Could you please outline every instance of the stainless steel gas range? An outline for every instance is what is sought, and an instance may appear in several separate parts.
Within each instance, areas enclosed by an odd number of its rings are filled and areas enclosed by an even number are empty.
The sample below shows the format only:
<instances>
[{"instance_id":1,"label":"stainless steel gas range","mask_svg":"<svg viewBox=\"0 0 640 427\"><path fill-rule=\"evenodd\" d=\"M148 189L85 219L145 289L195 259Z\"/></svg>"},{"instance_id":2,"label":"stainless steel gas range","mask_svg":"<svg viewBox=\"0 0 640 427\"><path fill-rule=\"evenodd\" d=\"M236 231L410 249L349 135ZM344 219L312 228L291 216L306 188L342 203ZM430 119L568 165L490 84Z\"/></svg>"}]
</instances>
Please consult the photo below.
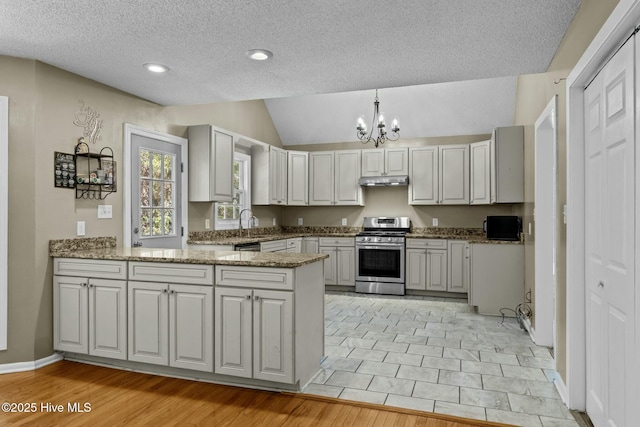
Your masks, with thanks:
<instances>
[{"instance_id":1,"label":"stainless steel gas range","mask_svg":"<svg viewBox=\"0 0 640 427\"><path fill-rule=\"evenodd\" d=\"M356 292L367 293L405 295L405 235L410 229L410 222L408 217L365 217L362 232L357 235L355 240L356 260Z\"/></svg>"}]
</instances>

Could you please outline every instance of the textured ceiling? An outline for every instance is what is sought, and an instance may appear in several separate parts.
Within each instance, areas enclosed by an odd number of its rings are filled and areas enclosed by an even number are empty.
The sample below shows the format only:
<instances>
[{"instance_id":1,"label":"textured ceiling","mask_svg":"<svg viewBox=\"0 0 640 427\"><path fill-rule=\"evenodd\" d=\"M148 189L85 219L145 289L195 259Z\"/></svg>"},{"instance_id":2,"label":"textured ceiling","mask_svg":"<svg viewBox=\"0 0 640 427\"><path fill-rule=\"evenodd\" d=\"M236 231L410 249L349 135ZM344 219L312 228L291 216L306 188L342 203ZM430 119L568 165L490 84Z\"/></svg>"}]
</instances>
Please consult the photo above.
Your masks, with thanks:
<instances>
[{"instance_id":1,"label":"textured ceiling","mask_svg":"<svg viewBox=\"0 0 640 427\"><path fill-rule=\"evenodd\" d=\"M0 4L0 54L37 59L163 105L193 104L252 99L265 99L494 78L546 71L579 4L580 0L353 0L244 0L240 1L206 0L3 0ZM272 60L263 62L250 61L244 54L251 48L266 48L275 53ZM172 70L164 75L150 75L141 65L147 62L161 62ZM290 126L276 122L277 129Z\"/></svg>"}]
</instances>

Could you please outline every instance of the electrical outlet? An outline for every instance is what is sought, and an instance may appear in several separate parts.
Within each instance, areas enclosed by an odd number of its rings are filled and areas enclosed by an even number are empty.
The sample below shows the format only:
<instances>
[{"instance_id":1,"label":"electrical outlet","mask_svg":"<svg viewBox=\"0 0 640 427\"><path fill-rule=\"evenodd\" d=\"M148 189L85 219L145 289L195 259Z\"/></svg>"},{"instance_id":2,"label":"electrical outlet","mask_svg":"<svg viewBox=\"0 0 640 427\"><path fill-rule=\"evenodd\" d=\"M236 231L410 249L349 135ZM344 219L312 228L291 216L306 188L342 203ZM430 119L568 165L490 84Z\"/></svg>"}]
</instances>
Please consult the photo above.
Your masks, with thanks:
<instances>
[{"instance_id":1,"label":"electrical outlet","mask_svg":"<svg viewBox=\"0 0 640 427\"><path fill-rule=\"evenodd\" d=\"M112 205L98 205L98 219L111 219L112 217Z\"/></svg>"},{"instance_id":2,"label":"electrical outlet","mask_svg":"<svg viewBox=\"0 0 640 427\"><path fill-rule=\"evenodd\" d=\"M532 235L532 224L530 221L528 224L528 234L531 235Z\"/></svg>"},{"instance_id":3,"label":"electrical outlet","mask_svg":"<svg viewBox=\"0 0 640 427\"><path fill-rule=\"evenodd\" d=\"M304 218L300 217L298 219L298 225L301 226L303 225L303 219Z\"/></svg>"},{"instance_id":4,"label":"electrical outlet","mask_svg":"<svg viewBox=\"0 0 640 427\"><path fill-rule=\"evenodd\" d=\"M276 218L273 218L272 221L272 226L276 226L277 225L277 221Z\"/></svg>"},{"instance_id":5,"label":"electrical outlet","mask_svg":"<svg viewBox=\"0 0 640 427\"><path fill-rule=\"evenodd\" d=\"M85 230L86 232L85 225L85 221L77 221L77 233L76 231L77 236L85 236Z\"/></svg>"},{"instance_id":6,"label":"electrical outlet","mask_svg":"<svg viewBox=\"0 0 640 427\"><path fill-rule=\"evenodd\" d=\"M432 221L432 225L433 227L437 227L439 222L438 219L439 218L433 218Z\"/></svg>"},{"instance_id":7,"label":"electrical outlet","mask_svg":"<svg viewBox=\"0 0 640 427\"><path fill-rule=\"evenodd\" d=\"M342 218L342 223L341 221L342 226L347 226L347 218Z\"/></svg>"},{"instance_id":8,"label":"electrical outlet","mask_svg":"<svg viewBox=\"0 0 640 427\"><path fill-rule=\"evenodd\" d=\"M210 229L210 219L206 218L208 219L205 219L205 229L208 229L206 230Z\"/></svg>"}]
</instances>

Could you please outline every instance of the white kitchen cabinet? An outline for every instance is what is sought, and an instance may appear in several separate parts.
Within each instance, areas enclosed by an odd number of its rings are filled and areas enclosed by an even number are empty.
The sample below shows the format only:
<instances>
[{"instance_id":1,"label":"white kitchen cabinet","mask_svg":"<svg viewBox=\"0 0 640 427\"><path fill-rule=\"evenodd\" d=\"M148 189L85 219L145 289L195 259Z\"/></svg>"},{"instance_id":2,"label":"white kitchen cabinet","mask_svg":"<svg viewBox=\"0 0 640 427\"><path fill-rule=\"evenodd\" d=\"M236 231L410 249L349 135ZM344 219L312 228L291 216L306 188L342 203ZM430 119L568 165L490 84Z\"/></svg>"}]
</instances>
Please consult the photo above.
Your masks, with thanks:
<instances>
[{"instance_id":1,"label":"white kitchen cabinet","mask_svg":"<svg viewBox=\"0 0 640 427\"><path fill-rule=\"evenodd\" d=\"M427 249L426 259L427 261L426 273L427 271L426 289L436 291L447 291L447 251L439 249Z\"/></svg>"},{"instance_id":2,"label":"white kitchen cabinet","mask_svg":"<svg viewBox=\"0 0 640 427\"><path fill-rule=\"evenodd\" d=\"M409 204L416 205L445 204L449 205L456 204L469 204L469 144L457 145L435 146L415 148L409 149Z\"/></svg>"},{"instance_id":3,"label":"white kitchen cabinet","mask_svg":"<svg viewBox=\"0 0 640 427\"><path fill-rule=\"evenodd\" d=\"M490 167L491 175L491 203L524 203L524 130L523 126L512 126L510 127L502 127L494 129L491 141L491 151L490 155L491 159Z\"/></svg>"},{"instance_id":4,"label":"white kitchen cabinet","mask_svg":"<svg viewBox=\"0 0 640 427\"><path fill-rule=\"evenodd\" d=\"M315 254L319 253L319 245L318 238L316 237L303 237L302 240L302 253L309 254Z\"/></svg>"},{"instance_id":5,"label":"white kitchen cabinet","mask_svg":"<svg viewBox=\"0 0 640 427\"><path fill-rule=\"evenodd\" d=\"M408 175L408 160L409 152L408 148L386 148L380 149L362 150L362 177L375 176L385 176Z\"/></svg>"},{"instance_id":6,"label":"white kitchen cabinet","mask_svg":"<svg viewBox=\"0 0 640 427\"><path fill-rule=\"evenodd\" d=\"M448 205L459 204L469 204L469 144L462 144L458 145L447 145L439 147L439 203Z\"/></svg>"},{"instance_id":7,"label":"white kitchen cabinet","mask_svg":"<svg viewBox=\"0 0 640 427\"><path fill-rule=\"evenodd\" d=\"M126 309L126 281L91 277L90 276L117 278L126 278L126 263L118 261L80 260L55 258L54 263L54 349L58 350L125 360L127 352ZM69 275L57 275L61 273Z\"/></svg>"},{"instance_id":8,"label":"white kitchen cabinet","mask_svg":"<svg viewBox=\"0 0 640 427\"><path fill-rule=\"evenodd\" d=\"M467 293L469 288L470 272L469 245L468 241L462 240L449 240L447 249L448 263L447 290L450 292Z\"/></svg>"},{"instance_id":9,"label":"white kitchen cabinet","mask_svg":"<svg viewBox=\"0 0 640 427\"><path fill-rule=\"evenodd\" d=\"M505 308L513 310L524 300L524 245L518 244L482 244L472 243L470 247L470 270L469 305L477 306L478 313L489 315L501 315L500 309ZM508 310L504 312L508 316L513 316L513 312Z\"/></svg>"},{"instance_id":10,"label":"white kitchen cabinet","mask_svg":"<svg viewBox=\"0 0 640 427\"><path fill-rule=\"evenodd\" d=\"M299 238L292 238L286 239L287 248L286 252L291 253L302 253L302 249L303 241L302 237L297 237Z\"/></svg>"},{"instance_id":11,"label":"white kitchen cabinet","mask_svg":"<svg viewBox=\"0 0 640 427\"><path fill-rule=\"evenodd\" d=\"M229 132L206 125L189 126L189 202L208 202L213 201L220 202L231 201L233 196L233 188L234 138Z\"/></svg>"},{"instance_id":12,"label":"white kitchen cabinet","mask_svg":"<svg viewBox=\"0 0 640 427\"><path fill-rule=\"evenodd\" d=\"M406 289L421 290L426 290L426 270L427 264L426 255L426 249L412 249L406 248L406 260L405 285Z\"/></svg>"},{"instance_id":13,"label":"white kitchen cabinet","mask_svg":"<svg viewBox=\"0 0 640 427\"><path fill-rule=\"evenodd\" d=\"M128 303L128 360L208 372L213 372L213 265L142 262L129 262Z\"/></svg>"},{"instance_id":14,"label":"white kitchen cabinet","mask_svg":"<svg viewBox=\"0 0 640 427\"><path fill-rule=\"evenodd\" d=\"M342 150L344 151L316 152L309 153L309 205L364 205L363 188L359 185L361 156L361 150Z\"/></svg>"},{"instance_id":15,"label":"white kitchen cabinet","mask_svg":"<svg viewBox=\"0 0 640 427\"><path fill-rule=\"evenodd\" d=\"M470 144L470 204L474 205L487 204L491 204L491 141L489 140Z\"/></svg>"},{"instance_id":16,"label":"white kitchen cabinet","mask_svg":"<svg viewBox=\"0 0 640 427\"><path fill-rule=\"evenodd\" d=\"M287 154L288 163L287 172L287 205L309 205L308 192L308 152L292 151L288 151Z\"/></svg>"},{"instance_id":17,"label":"white kitchen cabinet","mask_svg":"<svg viewBox=\"0 0 640 427\"><path fill-rule=\"evenodd\" d=\"M260 252L287 252L287 242L286 238L281 240L278 240L262 242L260 244Z\"/></svg>"},{"instance_id":18,"label":"white kitchen cabinet","mask_svg":"<svg viewBox=\"0 0 640 427\"><path fill-rule=\"evenodd\" d=\"M128 308L129 320L129 360L141 362L209 372L213 371L213 286L208 286L129 281L128 286L129 304Z\"/></svg>"},{"instance_id":19,"label":"white kitchen cabinet","mask_svg":"<svg viewBox=\"0 0 640 427\"><path fill-rule=\"evenodd\" d=\"M447 291L447 240L441 239L416 239L412 238L407 240L406 247L406 285L406 289L437 291Z\"/></svg>"},{"instance_id":20,"label":"white kitchen cabinet","mask_svg":"<svg viewBox=\"0 0 640 427\"><path fill-rule=\"evenodd\" d=\"M316 336L322 340L323 328L323 303L304 298L310 297L322 299L324 290L313 283L322 272L317 263L294 270L267 268L246 268L234 266L216 266L215 309L216 314L215 329L215 372L219 374L291 384L300 380L299 376L310 377L316 373L319 359L322 355L322 344L309 339ZM310 291L313 285L313 295L306 296L299 292L304 288ZM294 284L300 288L294 287L293 277L301 281ZM294 329L294 312L298 313Z\"/></svg>"},{"instance_id":21,"label":"white kitchen cabinet","mask_svg":"<svg viewBox=\"0 0 640 427\"><path fill-rule=\"evenodd\" d=\"M355 242L353 238L331 238L321 237L319 240L319 253L329 254L329 258L324 260L325 281L325 285L355 286Z\"/></svg>"},{"instance_id":22,"label":"white kitchen cabinet","mask_svg":"<svg viewBox=\"0 0 640 427\"><path fill-rule=\"evenodd\" d=\"M252 148L252 188L252 205L286 205L287 201L287 172L288 166L286 150L271 146L266 150L262 147L256 147Z\"/></svg>"},{"instance_id":23,"label":"white kitchen cabinet","mask_svg":"<svg viewBox=\"0 0 640 427\"><path fill-rule=\"evenodd\" d=\"M421 205L438 204L440 200L439 195L439 174L438 169L439 165L438 146L431 146L429 147L411 148L409 151L409 204L416 205Z\"/></svg>"}]
</instances>

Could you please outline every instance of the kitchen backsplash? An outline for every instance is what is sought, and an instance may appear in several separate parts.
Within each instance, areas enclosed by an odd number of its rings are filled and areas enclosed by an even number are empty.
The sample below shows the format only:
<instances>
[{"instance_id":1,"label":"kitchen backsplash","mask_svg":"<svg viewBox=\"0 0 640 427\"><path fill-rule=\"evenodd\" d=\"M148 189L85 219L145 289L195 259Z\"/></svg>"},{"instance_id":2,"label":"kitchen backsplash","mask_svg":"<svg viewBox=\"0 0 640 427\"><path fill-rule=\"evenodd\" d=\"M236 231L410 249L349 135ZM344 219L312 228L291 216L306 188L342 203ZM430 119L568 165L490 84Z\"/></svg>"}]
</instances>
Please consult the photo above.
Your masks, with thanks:
<instances>
[{"instance_id":1,"label":"kitchen backsplash","mask_svg":"<svg viewBox=\"0 0 640 427\"><path fill-rule=\"evenodd\" d=\"M93 249L99 249L116 247L116 237L87 237L85 238L78 238L54 240L49 240L49 252L70 251L77 251Z\"/></svg>"}]
</instances>

